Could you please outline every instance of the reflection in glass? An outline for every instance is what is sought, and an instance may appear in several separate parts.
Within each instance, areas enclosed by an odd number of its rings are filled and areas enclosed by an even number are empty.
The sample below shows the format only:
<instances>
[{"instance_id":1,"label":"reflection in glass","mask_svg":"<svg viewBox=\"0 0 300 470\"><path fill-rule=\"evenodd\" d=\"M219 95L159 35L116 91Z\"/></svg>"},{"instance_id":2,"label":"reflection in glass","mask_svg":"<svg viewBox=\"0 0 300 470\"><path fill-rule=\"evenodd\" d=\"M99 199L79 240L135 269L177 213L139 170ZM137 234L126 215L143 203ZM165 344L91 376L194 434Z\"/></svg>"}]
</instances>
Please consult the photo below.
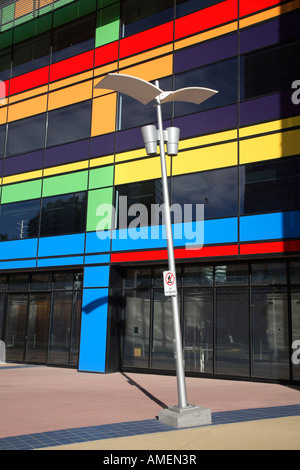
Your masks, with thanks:
<instances>
[{"instance_id":1,"label":"reflection in glass","mask_svg":"<svg viewBox=\"0 0 300 470\"><path fill-rule=\"evenodd\" d=\"M82 296L82 292L77 290L73 295L73 311L72 315L71 336L70 347L69 366L77 366L79 357L80 335L80 326L81 316Z\"/></svg>"},{"instance_id":2,"label":"reflection in glass","mask_svg":"<svg viewBox=\"0 0 300 470\"><path fill-rule=\"evenodd\" d=\"M37 200L25 201L1 205L0 210L0 240L2 241L18 239L33 238L38 236L40 209L40 200L36 199Z\"/></svg>"},{"instance_id":3,"label":"reflection in glass","mask_svg":"<svg viewBox=\"0 0 300 470\"><path fill-rule=\"evenodd\" d=\"M72 291L66 291L64 292L55 292L53 295L53 306L50 330L50 339L48 361L49 363L61 365L68 365L69 361L69 354L71 334L72 303Z\"/></svg>"},{"instance_id":4,"label":"reflection in glass","mask_svg":"<svg viewBox=\"0 0 300 470\"><path fill-rule=\"evenodd\" d=\"M122 5L122 38L140 32L167 22L173 20L173 0L163 0L148 2L150 1L138 0L123 0Z\"/></svg>"},{"instance_id":5,"label":"reflection in glass","mask_svg":"<svg viewBox=\"0 0 300 470\"><path fill-rule=\"evenodd\" d=\"M61 272L63 273L55 273L54 276L54 289L57 290L61 290L59 289L65 290L69 290L73 288L73 272L65 273Z\"/></svg>"},{"instance_id":6,"label":"reflection in glass","mask_svg":"<svg viewBox=\"0 0 300 470\"><path fill-rule=\"evenodd\" d=\"M253 340L252 363L252 375L255 377L261 377L279 379L285 379L289 377L289 351L287 293L285 287L258 287L252 288L252 297L251 301L252 309Z\"/></svg>"},{"instance_id":7,"label":"reflection in glass","mask_svg":"<svg viewBox=\"0 0 300 470\"><path fill-rule=\"evenodd\" d=\"M293 284L297 283L300 284L300 261L294 261L290 263L290 282Z\"/></svg>"},{"instance_id":8,"label":"reflection in glass","mask_svg":"<svg viewBox=\"0 0 300 470\"><path fill-rule=\"evenodd\" d=\"M251 266L251 284L285 284L287 281L287 268L286 263L282 263L253 263Z\"/></svg>"},{"instance_id":9,"label":"reflection in glass","mask_svg":"<svg viewBox=\"0 0 300 470\"><path fill-rule=\"evenodd\" d=\"M126 290L125 323L125 331L123 349L123 364L138 367L148 367L149 349L150 304L150 290L146 289L139 290Z\"/></svg>"},{"instance_id":10,"label":"reflection in glass","mask_svg":"<svg viewBox=\"0 0 300 470\"><path fill-rule=\"evenodd\" d=\"M294 345L292 343L292 374L293 372L292 378L295 380L300 380L300 348L299 350L300 342L300 286L294 286L291 290L291 304L292 326L292 342Z\"/></svg>"},{"instance_id":11,"label":"reflection in glass","mask_svg":"<svg viewBox=\"0 0 300 470\"><path fill-rule=\"evenodd\" d=\"M4 316L5 300L5 295L4 293L0 293L0 340L2 340L2 334L4 327L4 323L3 325L4 320Z\"/></svg>"},{"instance_id":12,"label":"reflection in glass","mask_svg":"<svg viewBox=\"0 0 300 470\"><path fill-rule=\"evenodd\" d=\"M244 285L248 283L248 264L236 264L232 265L228 264L229 265L220 265L215 267L215 277L216 285L222 285L226 284L233 285L240 285L244 284Z\"/></svg>"},{"instance_id":13,"label":"reflection in glass","mask_svg":"<svg viewBox=\"0 0 300 470\"><path fill-rule=\"evenodd\" d=\"M234 375L245 376L249 375L249 313L248 288L217 288L216 318L216 373Z\"/></svg>"},{"instance_id":14,"label":"reflection in glass","mask_svg":"<svg viewBox=\"0 0 300 470\"><path fill-rule=\"evenodd\" d=\"M8 291L26 291L28 290L28 286L29 276L26 274L12 274L9 277Z\"/></svg>"},{"instance_id":15,"label":"reflection in glass","mask_svg":"<svg viewBox=\"0 0 300 470\"><path fill-rule=\"evenodd\" d=\"M19 362L24 360L24 346L26 322L27 304L27 294L12 294L8 295L6 319L5 335L6 355L6 360L12 362L14 361Z\"/></svg>"},{"instance_id":16,"label":"reflection in glass","mask_svg":"<svg viewBox=\"0 0 300 470\"><path fill-rule=\"evenodd\" d=\"M192 286L196 285L207 286L213 285L213 266L194 265L190 266L184 266L183 285L186 286Z\"/></svg>"},{"instance_id":17,"label":"reflection in glass","mask_svg":"<svg viewBox=\"0 0 300 470\"><path fill-rule=\"evenodd\" d=\"M31 295L30 294L27 332L26 353L25 360L29 362L42 363L46 363L47 359L48 335L49 320L50 316L51 294L35 294Z\"/></svg>"},{"instance_id":18,"label":"reflection in glass","mask_svg":"<svg viewBox=\"0 0 300 470\"><path fill-rule=\"evenodd\" d=\"M184 289L184 316L183 339L183 346L185 366L187 371L213 373L213 289L202 289L197 290L193 289Z\"/></svg>"},{"instance_id":19,"label":"reflection in glass","mask_svg":"<svg viewBox=\"0 0 300 470\"><path fill-rule=\"evenodd\" d=\"M18 154L21 154L35 150L44 148L45 132L46 114L41 114L39 115L8 123L7 132L7 138L6 157Z\"/></svg>"},{"instance_id":20,"label":"reflection in glass","mask_svg":"<svg viewBox=\"0 0 300 470\"><path fill-rule=\"evenodd\" d=\"M43 273L35 273L31 275L30 284L30 290L47 290L51 289L52 275L53 274Z\"/></svg>"},{"instance_id":21,"label":"reflection in glass","mask_svg":"<svg viewBox=\"0 0 300 470\"><path fill-rule=\"evenodd\" d=\"M151 269L149 269L141 267L142 268L129 268L127 271L125 281L125 287L128 288L144 288L151 287Z\"/></svg>"},{"instance_id":22,"label":"reflection in glass","mask_svg":"<svg viewBox=\"0 0 300 470\"><path fill-rule=\"evenodd\" d=\"M51 33L45 33L14 45L13 49L13 53L12 76L20 75L43 67L48 65L50 60Z\"/></svg>"},{"instance_id":23,"label":"reflection in glass","mask_svg":"<svg viewBox=\"0 0 300 470\"><path fill-rule=\"evenodd\" d=\"M176 18L178 18L194 12L208 7L218 3L221 1L219 0L201 0L201 2L198 1L200 0L176 0Z\"/></svg>"}]
</instances>

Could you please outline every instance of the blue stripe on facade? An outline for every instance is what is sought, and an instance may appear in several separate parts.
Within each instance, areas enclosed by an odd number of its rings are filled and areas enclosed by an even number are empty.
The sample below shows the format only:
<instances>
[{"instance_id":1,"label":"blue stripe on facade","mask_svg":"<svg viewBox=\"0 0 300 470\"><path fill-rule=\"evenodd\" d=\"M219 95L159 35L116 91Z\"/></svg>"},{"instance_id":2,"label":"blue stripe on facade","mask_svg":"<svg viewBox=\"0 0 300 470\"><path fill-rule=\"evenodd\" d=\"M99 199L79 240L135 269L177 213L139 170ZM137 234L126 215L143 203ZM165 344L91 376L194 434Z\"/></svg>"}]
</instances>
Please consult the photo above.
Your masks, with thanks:
<instances>
[{"instance_id":1,"label":"blue stripe on facade","mask_svg":"<svg viewBox=\"0 0 300 470\"><path fill-rule=\"evenodd\" d=\"M241 217L240 220L240 241L253 241L260 240L283 239L287 238L300 237L300 211L293 211L289 212L281 212L275 213Z\"/></svg>"},{"instance_id":2,"label":"blue stripe on facade","mask_svg":"<svg viewBox=\"0 0 300 470\"><path fill-rule=\"evenodd\" d=\"M82 265L84 260L83 256L76 256L74 257L64 257L40 259L38 260L37 265L39 267L69 266Z\"/></svg>"},{"instance_id":3,"label":"blue stripe on facade","mask_svg":"<svg viewBox=\"0 0 300 470\"><path fill-rule=\"evenodd\" d=\"M9 260L27 258L35 258L37 254L37 239L23 239L21 240L16 240L1 242L0 245L0 260Z\"/></svg>"},{"instance_id":4,"label":"blue stripe on facade","mask_svg":"<svg viewBox=\"0 0 300 470\"><path fill-rule=\"evenodd\" d=\"M84 248L85 234L75 234L73 235L67 235L51 237L41 238L39 240L39 245L38 256L41 257L62 256L82 254L84 253Z\"/></svg>"}]
</instances>

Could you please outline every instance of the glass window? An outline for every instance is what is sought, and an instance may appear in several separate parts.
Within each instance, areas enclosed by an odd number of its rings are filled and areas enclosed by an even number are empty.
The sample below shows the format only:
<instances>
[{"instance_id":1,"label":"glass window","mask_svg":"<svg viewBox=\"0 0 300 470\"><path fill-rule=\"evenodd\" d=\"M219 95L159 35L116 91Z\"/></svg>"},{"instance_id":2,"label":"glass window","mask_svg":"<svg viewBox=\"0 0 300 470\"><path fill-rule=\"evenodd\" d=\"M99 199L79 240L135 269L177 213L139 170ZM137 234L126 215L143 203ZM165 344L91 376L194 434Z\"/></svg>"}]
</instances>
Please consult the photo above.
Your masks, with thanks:
<instances>
[{"instance_id":1,"label":"glass window","mask_svg":"<svg viewBox=\"0 0 300 470\"><path fill-rule=\"evenodd\" d=\"M213 285L213 266L202 266L198 265L194 266L185 266L183 270L183 286L192 286L196 285L203 286L208 286Z\"/></svg>"},{"instance_id":2,"label":"glass window","mask_svg":"<svg viewBox=\"0 0 300 470\"><path fill-rule=\"evenodd\" d=\"M168 266L166 265L154 268L153 273L153 286L155 287L159 287L163 288L164 284L163 283L163 273L164 271L168 271ZM181 285L181 268L178 264L176 267L176 280L178 289Z\"/></svg>"},{"instance_id":3,"label":"glass window","mask_svg":"<svg viewBox=\"0 0 300 470\"><path fill-rule=\"evenodd\" d=\"M277 92L290 91L292 82L300 75L300 62L294 59L300 55L300 41L291 44L287 44L268 48L268 49L252 52L241 57L241 99L249 99Z\"/></svg>"},{"instance_id":4,"label":"glass window","mask_svg":"<svg viewBox=\"0 0 300 470\"><path fill-rule=\"evenodd\" d=\"M70 233L76 233L85 231L86 221L86 209L87 205L86 198L86 192L81 192L79 193L69 194L44 198L42 201L41 228L40 233L41 236L54 235L58 235Z\"/></svg>"},{"instance_id":5,"label":"glass window","mask_svg":"<svg viewBox=\"0 0 300 470\"><path fill-rule=\"evenodd\" d=\"M290 280L292 284L299 283L300 285L300 261L294 261L290 263ZM300 337L299 338L300 340Z\"/></svg>"},{"instance_id":6,"label":"glass window","mask_svg":"<svg viewBox=\"0 0 300 470\"><path fill-rule=\"evenodd\" d=\"M5 275L0 275L0 292L5 292L7 287L7 276Z\"/></svg>"},{"instance_id":7,"label":"glass window","mask_svg":"<svg viewBox=\"0 0 300 470\"><path fill-rule=\"evenodd\" d=\"M90 137L91 123L91 100L55 110L48 113L48 123L47 142L47 146L53 146Z\"/></svg>"},{"instance_id":8,"label":"glass window","mask_svg":"<svg viewBox=\"0 0 300 470\"><path fill-rule=\"evenodd\" d=\"M5 144L6 125L1 125L0 128L0 158L3 158L4 154ZM0 99L1 101L1 97L0 95Z\"/></svg>"},{"instance_id":9,"label":"glass window","mask_svg":"<svg viewBox=\"0 0 300 470\"><path fill-rule=\"evenodd\" d=\"M82 313L82 291L75 291L73 295L73 309L72 316L71 333L70 346L69 365L73 366L77 366L78 364L79 355L80 337L81 313Z\"/></svg>"},{"instance_id":10,"label":"glass window","mask_svg":"<svg viewBox=\"0 0 300 470\"><path fill-rule=\"evenodd\" d=\"M10 78L11 60L11 49L9 48L0 51L0 79L4 81Z\"/></svg>"},{"instance_id":11,"label":"glass window","mask_svg":"<svg viewBox=\"0 0 300 470\"><path fill-rule=\"evenodd\" d=\"M6 355L6 360L11 362L16 361L16 362L23 361L24 357L24 343L25 337L24 337L26 325L27 303L27 294L13 294L9 295L8 294L6 317L5 335Z\"/></svg>"},{"instance_id":12,"label":"glass window","mask_svg":"<svg viewBox=\"0 0 300 470\"><path fill-rule=\"evenodd\" d=\"M150 316L150 290L146 289L139 290L126 290L125 323L125 330L123 352L123 365L139 367L148 367L149 351Z\"/></svg>"},{"instance_id":13,"label":"glass window","mask_svg":"<svg viewBox=\"0 0 300 470\"><path fill-rule=\"evenodd\" d=\"M181 17L194 12L208 7L215 4L220 3L220 0L201 0L201 4L198 0L176 0L176 18Z\"/></svg>"},{"instance_id":14,"label":"glass window","mask_svg":"<svg viewBox=\"0 0 300 470\"><path fill-rule=\"evenodd\" d=\"M7 141L6 156L11 156L16 154L20 154L43 148L45 139L45 132L46 114L41 114L36 116L27 118L17 121L8 123Z\"/></svg>"},{"instance_id":15,"label":"glass window","mask_svg":"<svg viewBox=\"0 0 300 470\"><path fill-rule=\"evenodd\" d=\"M52 62L56 62L79 54L94 48L95 42L95 35L96 15L90 15L88 16L53 30L52 58Z\"/></svg>"},{"instance_id":16,"label":"glass window","mask_svg":"<svg viewBox=\"0 0 300 470\"><path fill-rule=\"evenodd\" d=\"M253 332L252 345L252 375L255 377L260 377L278 379L287 379L289 376L289 355L290 347L288 333L288 317L287 294L285 287L258 287L252 288L252 296L251 300L252 314L252 328Z\"/></svg>"},{"instance_id":17,"label":"glass window","mask_svg":"<svg viewBox=\"0 0 300 470\"><path fill-rule=\"evenodd\" d=\"M253 263L251 266L251 280L252 284L285 284L287 281L287 268L286 263L282 263Z\"/></svg>"},{"instance_id":18,"label":"glass window","mask_svg":"<svg viewBox=\"0 0 300 470\"><path fill-rule=\"evenodd\" d=\"M8 289L10 291L27 291L28 289L29 276L26 274L13 274L9 276L9 280Z\"/></svg>"},{"instance_id":19,"label":"glass window","mask_svg":"<svg viewBox=\"0 0 300 470\"><path fill-rule=\"evenodd\" d=\"M249 311L248 288L217 288L216 316L216 372L219 374L225 374L243 376L249 376Z\"/></svg>"},{"instance_id":20,"label":"glass window","mask_svg":"<svg viewBox=\"0 0 300 470\"><path fill-rule=\"evenodd\" d=\"M3 321L4 323L4 318L5 300L5 295L4 293L0 293L0 340L4 339L3 338L3 334L4 326Z\"/></svg>"},{"instance_id":21,"label":"glass window","mask_svg":"<svg viewBox=\"0 0 300 470\"><path fill-rule=\"evenodd\" d=\"M122 3L122 37L125 37L167 22L173 20L173 0L152 0L151 2L142 0L124 0Z\"/></svg>"},{"instance_id":22,"label":"glass window","mask_svg":"<svg viewBox=\"0 0 300 470\"><path fill-rule=\"evenodd\" d=\"M33 238L38 236L40 209L40 200L35 200L25 201L16 203L4 204L0 206L0 240L3 241L16 239Z\"/></svg>"},{"instance_id":23,"label":"glass window","mask_svg":"<svg viewBox=\"0 0 300 470\"><path fill-rule=\"evenodd\" d=\"M213 373L213 289L203 288L195 290L186 288L184 291L184 314L183 337L183 348L185 365L186 371L209 373Z\"/></svg>"},{"instance_id":24,"label":"glass window","mask_svg":"<svg viewBox=\"0 0 300 470\"><path fill-rule=\"evenodd\" d=\"M14 76L29 72L34 70L45 66L49 64L50 58L51 37L50 33L46 33L41 35L22 42L17 44L13 48L13 62L12 75Z\"/></svg>"},{"instance_id":25,"label":"glass window","mask_svg":"<svg viewBox=\"0 0 300 470\"><path fill-rule=\"evenodd\" d=\"M233 58L228 60L218 62L214 64L198 68L179 74L175 75L175 85L174 89L197 86L210 88L218 91L218 93L208 99L201 104L197 105L190 103L178 102L174 103L175 107L175 116L178 116L196 112L230 104L237 102L237 79L238 75L237 70L237 58Z\"/></svg>"},{"instance_id":26,"label":"glass window","mask_svg":"<svg viewBox=\"0 0 300 470\"><path fill-rule=\"evenodd\" d=\"M129 268L126 272L125 284L125 288L134 288L151 287L151 269L143 268Z\"/></svg>"},{"instance_id":27,"label":"glass window","mask_svg":"<svg viewBox=\"0 0 300 470\"><path fill-rule=\"evenodd\" d=\"M51 289L52 281L52 274L45 273L42 274L32 274L31 278L30 279L30 290L47 290Z\"/></svg>"},{"instance_id":28,"label":"glass window","mask_svg":"<svg viewBox=\"0 0 300 470\"><path fill-rule=\"evenodd\" d=\"M184 210L185 221L189 221L191 217L188 216L188 208L183 206L189 204L193 220L196 220L196 211L197 205L204 205L204 220L222 217L229 217L237 215L238 207L238 203L237 172L236 168L227 168L219 170L209 171L177 176L172 178L172 204L180 204ZM201 149L199 149L199 155L201 158ZM202 215L202 211L198 212Z\"/></svg>"},{"instance_id":29,"label":"glass window","mask_svg":"<svg viewBox=\"0 0 300 470\"><path fill-rule=\"evenodd\" d=\"M248 284L248 264L238 264L236 265L220 265L215 267L215 277L216 285L225 285L223 284L235 285Z\"/></svg>"},{"instance_id":30,"label":"glass window","mask_svg":"<svg viewBox=\"0 0 300 470\"><path fill-rule=\"evenodd\" d=\"M26 352L25 361L37 363L46 363L47 359L48 341L48 333L51 302L51 294L44 293L42 294L31 294L29 300L28 322L27 326L26 345Z\"/></svg>"},{"instance_id":31,"label":"glass window","mask_svg":"<svg viewBox=\"0 0 300 470\"><path fill-rule=\"evenodd\" d=\"M73 289L73 273L69 272L70 273L55 273L54 276L54 283L53 288L56 290L69 290Z\"/></svg>"},{"instance_id":32,"label":"glass window","mask_svg":"<svg viewBox=\"0 0 300 470\"><path fill-rule=\"evenodd\" d=\"M295 286L291 290L291 304L292 326L292 362L293 380L300 380L300 349L299 351L300 343L300 288Z\"/></svg>"},{"instance_id":33,"label":"glass window","mask_svg":"<svg viewBox=\"0 0 300 470\"><path fill-rule=\"evenodd\" d=\"M240 167L240 206L241 214L249 214L279 211L300 210L300 188L299 184L300 172L300 157L295 158L291 158L281 161L269 163L251 164Z\"/></svg>"}]
</instances>

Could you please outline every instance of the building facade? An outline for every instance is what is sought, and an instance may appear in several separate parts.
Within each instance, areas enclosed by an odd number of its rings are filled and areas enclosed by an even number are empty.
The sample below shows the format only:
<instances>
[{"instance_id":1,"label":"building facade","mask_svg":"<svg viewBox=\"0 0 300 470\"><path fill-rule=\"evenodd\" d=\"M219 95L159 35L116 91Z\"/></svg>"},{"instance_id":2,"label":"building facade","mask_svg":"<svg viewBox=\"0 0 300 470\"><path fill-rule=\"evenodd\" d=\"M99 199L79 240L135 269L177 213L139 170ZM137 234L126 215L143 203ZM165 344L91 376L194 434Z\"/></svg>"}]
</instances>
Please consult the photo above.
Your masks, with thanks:
<instances>
[{"instance_id":1,"label":"building facade","mask_svg":"<svg viewBox=\"0 0 300 470\"><path fill-rule=\"evenodd\" d=\"M225 377L293 383L300 381L300 141L300 4L298 0L151 0L0 0L0 156L1 160L0 265L0 337L7 361L74 367L80 371L103 372L126 370L174 374L173 333L170 299L164 295L162 272L167 268L167 252L161 217L150 210L162 204L160 157L146 155L139 127L156 123L155 103L145 106L126 95L94 87L107 73L118 72L155 82L165 91L192 86L211 87L219 92L200 105L178 102L163 105L163 125L180 127L179 156L167 158L171 203L183 211L188 206L193 208L186 218L173 221L178 293L186 374L202 377ZM139 218L133 205L142 203L148 217ZM197 204L204 209L204 221L193 211ZM194 243L200 230L204 237Z\"/></svg>"}]
</instances>

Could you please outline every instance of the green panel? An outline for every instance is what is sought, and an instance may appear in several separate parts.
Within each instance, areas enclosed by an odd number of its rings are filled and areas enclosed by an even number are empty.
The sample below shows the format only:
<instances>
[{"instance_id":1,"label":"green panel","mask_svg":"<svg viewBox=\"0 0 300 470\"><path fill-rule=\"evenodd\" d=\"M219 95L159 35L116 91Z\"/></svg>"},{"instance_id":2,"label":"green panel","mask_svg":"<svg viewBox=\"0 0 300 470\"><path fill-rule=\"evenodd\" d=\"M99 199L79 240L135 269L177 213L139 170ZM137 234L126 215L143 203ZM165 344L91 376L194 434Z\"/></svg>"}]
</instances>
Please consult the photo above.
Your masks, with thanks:
<instances>
[{"instance_id":1,"label":"green panel","mask_svg":"<svg viewBox=\"0 0 300 470\"><path fill-rule=\"evenodd\" d=\"M97 9L99 9L113 4L116 3L120 4L120 0L97 0Z\"/></svg>"},{"instance_id":2,"label":"green panel","mask_svg":"<svg viewBox=\"0 0 300 470\"><path fill-rule=\"evenodd\" d=\"M101 188L104 187L111 186L113 185L114 167L112 166L108 166L99 168L91 170L90 169L89 184L89 189Z\"/></svg>"},{"instance_id":3,"label":"green panel","mask_svg":"<svg viewBox=\"0 0 300 470\"><path fill-rule=\"evenodd\" d=\"M14 20L14 4L2 8L2 24L4 24Z\"/></svg>"},{"instance_id":4,"label":"green panel","mask_svg":"<svg viewBox=\"0 0 300 470\"><path fill-rule=\"evenodd\" d=\"M14 43L16 43L33 37L47 31L51 29L52 23L52 14L49 14L24 24L14 29Z\"/></svg>"},{"instance_id":5,"label":"green panel","mask_svg":"<svg viewBox=\"0 0 300 470\"><path fill-rule=\"evenodd\" d=\"M78 1L76 1L76 2L54 11L53 16L53 27L61 26L62 25L72 21L78 18Z\"/></svg>"},{"instance_id":6,"label":"green panel","mask_svg":"<svg viewBox=\"0 0 300 470\"><path fill-rule=\"evenodd\" d=\"M113 188L105 188L103 189L89 191L88 196L87 222L87 231L96 231L98 223L105 219L105 226L102 225L102 229L110 229L111 227L112 198L113 194Z\"/></svg>"},{"instance_id":7,"label":"green panel","mask_svg":"<svg viewBox=\"0 0 300 470\"><path fill-rule=\"evenodd\" d=\"M96 31L95 48L111 42L119 39L120 21L120 8L118 3L112 6L98 11L97 14Z\"/></svg>"},{"instance_id":8,"label":"green panel","mask_svg":"<svg viewBox=\"0 0 300 470\"><path fill-rule=\"evenodd\" d=\"M96 0L79 0L79 17L84 16L88 14L96 11Z\"/></svg>"},{"instance_id":9,"label":"green panel","mask_svg":"<svg viewBox=\"0 0 300 470\"><path fill-rule=\"evenodd\" d=\"M48 178L44 178L43 183L43 197L76 192L83 191L87 189L88 171L80 171L82 172L71 173Z\"/></svg>"},{"instance_id":10,"label":"green panel","mask_svg":"<svg viewBox=\"0 0 300 470\"><path fill-rule=\"evenodd\" d=\"M0 48L1 49L8 47L12 45L13 31L11 30L4 32L1 33Z\"/></svg>"},{"instance_id":11,"label":"green panel","mask_svg":"<svg viewBox=\"0 0 300 470\"><path fill-rule=\"evenodd\" d=\"M38 180L30 181L21 183L13 184L3 187L2 192L1 204L7 203L27 200L39 198L41 197L41 188L42 180L40 179Z\"/></svg>"}]
</instances>

